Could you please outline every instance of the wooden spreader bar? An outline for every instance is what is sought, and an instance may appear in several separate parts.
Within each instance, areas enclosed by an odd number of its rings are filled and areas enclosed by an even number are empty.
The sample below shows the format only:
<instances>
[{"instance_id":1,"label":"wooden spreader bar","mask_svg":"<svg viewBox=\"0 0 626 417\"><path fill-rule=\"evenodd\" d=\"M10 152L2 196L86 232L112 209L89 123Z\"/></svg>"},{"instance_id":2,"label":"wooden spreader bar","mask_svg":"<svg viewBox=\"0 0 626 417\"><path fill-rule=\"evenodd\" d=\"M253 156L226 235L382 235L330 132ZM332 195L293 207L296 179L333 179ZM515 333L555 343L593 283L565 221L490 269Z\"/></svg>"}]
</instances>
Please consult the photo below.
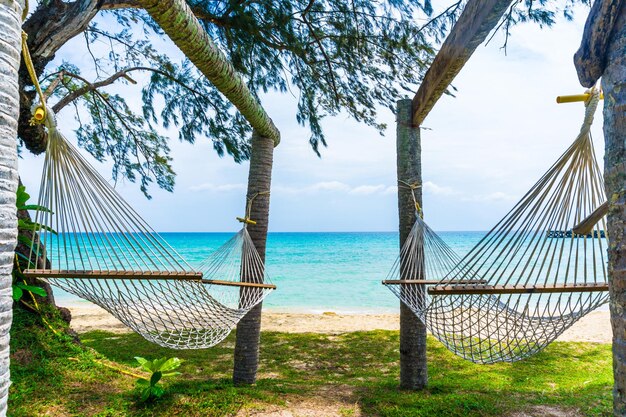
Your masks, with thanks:
<instances>
[{"instance_id":1,"label":"wooden spreader bar","mask_svg":"<svg viewBox=\"0 0 626 417\"><path fill-rule=\"evenodd\" d=\"M232 281L214 280L202 279L202 283L214 285L234 286L239 287L247 287L267 289L277 289L276 285L270 284L258 283L246 282L236 281Z\"/></svg>"},{"instance_id":2,"label":"wooden spreader bar","mask_svg":"<svg viewBox=\"0 0 626 417\"><path fill-rule=\"evenodd\" d=\"M76 279L126 279L130 278L134 279L155 280L176 280L201 281L203 273L199 272L173 271L151 271L129 270L124 271L96 270L54 270L32 269L23 270L23 274L27 277L41 278Z\"/></svg>"},{"instance_id":3,"label":"wooden spreader bar","mask_svg":"<svg viewBox=\"0 0 626 417\"><path fill-rule=\"evenodd\" d=\"M276 285L244 282L237 282L218 280L210 280L202 279L203 274L201 272L181 271L121 271L95 270L54 270L28 269L23 271L23 275L28 278L57 279L98 279L102 280L117 279L152 280L178 280L199 282L204 284L261 288L276 289Z\"/></svg>"},{"instance_id":4,"label":"wooden spreader bar","mask_svg":"<svg viewBox=\"0 0 626 417\"><path fill-rule=\"evenodd\" d=\"M599 292L608 291L608 283L579 283L577 284L548 284L526 285L453 285L443 286L441 285L429 288L428 292L432 295L452 295L475 294L479 295L500 294L522 294L545 293L580 292Z\"/></svg>"},{"instance_id":5,"label":"wooden spreader bar","mask_svg":"<svg viewBox=\"0 0 626 417\"><path fill-rule=\"evenodd\" d=\"M421 280L384 280L381 282L385 285L432 285L455 284L485 284L488 282L484 280Z\"/></svg>"}]
</instances>

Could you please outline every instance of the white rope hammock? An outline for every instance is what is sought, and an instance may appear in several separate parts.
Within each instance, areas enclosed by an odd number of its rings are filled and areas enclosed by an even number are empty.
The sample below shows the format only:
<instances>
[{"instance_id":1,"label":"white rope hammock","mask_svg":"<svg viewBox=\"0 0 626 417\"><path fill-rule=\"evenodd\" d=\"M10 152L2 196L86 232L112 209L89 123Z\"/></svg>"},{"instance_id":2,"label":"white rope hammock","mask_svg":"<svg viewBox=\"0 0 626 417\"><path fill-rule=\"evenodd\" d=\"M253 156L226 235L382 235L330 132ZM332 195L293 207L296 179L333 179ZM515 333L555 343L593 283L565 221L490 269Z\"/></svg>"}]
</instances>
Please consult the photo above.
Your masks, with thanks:
<instances>
[{"instance_id":1,"label":"white rope hammock","mask_svg":"<svg viewBox=\"0 0 626 417\"><path fill-rule=\"evenodd\" d=\"M96 170L83 158L78 150L66 140L56 128L53 114L48 110L45 124L48 130L48 146L44 164L38 204L51 211L36 211L35 222L45 226L34 231L39 234L30 256L31 261L42 255L51 260L50 265L40 269L28 269L23 272L26 276L39 278L104 308L126 325L147 339L162 346L178 349L194 349L211 347L225 338L244 315L275 288L269 281L264 265L245 227L207 259L195 270L151 228Z\"/></svg>"},{"instance_id":2,"label":"white rope hammock","mask_svg":"<svg viewBox=\"0 0 626 417\"><path fill-rule=\"evenodd\" d=\"M590 130L600 93L594 90L586 105L585 118L580 132L574 142L550 169L493 229L460 261L453 252L419 217L401 251L400 257L384 283L423 321L432 334L457 355L477 363L509 362L522 359L540 351L584 315L608 301L608 292L605 226L606 207L602 176L595 157Z\"/></svg>"}]
</instances>

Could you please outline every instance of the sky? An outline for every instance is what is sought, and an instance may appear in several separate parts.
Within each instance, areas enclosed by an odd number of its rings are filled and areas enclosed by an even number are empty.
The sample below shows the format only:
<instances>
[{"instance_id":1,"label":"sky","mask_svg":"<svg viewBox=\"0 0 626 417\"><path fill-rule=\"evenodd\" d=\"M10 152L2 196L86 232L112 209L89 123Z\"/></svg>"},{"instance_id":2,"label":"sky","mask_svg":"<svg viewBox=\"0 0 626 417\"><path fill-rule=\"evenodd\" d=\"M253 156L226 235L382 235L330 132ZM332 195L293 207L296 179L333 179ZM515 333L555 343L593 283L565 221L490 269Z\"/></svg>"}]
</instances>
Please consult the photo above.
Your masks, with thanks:
<instances>
[{"instance_id":1,"label":"sky","mask_svg":"<svg viewBox=\"0 0 626 417\"><path fill-rule=\"evenodd\" d=\"M425 219L433 229L440 231L489 230L540 177L571 143L579 131L584 109L581 103L556 105L556 95L582 93L572 60L581 38L587 9L580 6L573 22L559 21L553 28L541 29L531 24L514 27L505 53L501 48L502 40L498 35L490 44L480 46L454 81L457 97L443 96L424 122L421 137ZM388 109L380 109L379 118L389 126L384 135L343 115L326 119L323 124L329 146L321 149L322 157L317 157L308 144L309 131L295 122L296 100L291 96L274 93L262 96L262 104L282 134L282 141L275 150L270 209L270 232L393 231L398 225L396 185L395 125L394 116ZM230 157L218 158L207 139L192 144L178 142L176 131L169 130L173 168L177 174L175 190L171 193L151 187L152 200L146 199L134 182L117 182L116 189L155 230L165 232L221 232L238 230L239 224L234 220L244 212L248 163L236 164ZM35 157L24 151L19 167L22 180L31 194L36 197L44 156ZM79 62L90 59L81 39L74 39L56 55L55 61ZM75 142L72 132L76 125L70 106L59 115L59 127L67 138ZM592 131L600 164L603 154L602 119L599 110ZM132 106L139 108L141 100L139 89L126 88L123 92ZM89 158L107 180L111 178L110 165ZM160 46L174 57L181 54L170 41Z\"/></svg>"}]
</instances>

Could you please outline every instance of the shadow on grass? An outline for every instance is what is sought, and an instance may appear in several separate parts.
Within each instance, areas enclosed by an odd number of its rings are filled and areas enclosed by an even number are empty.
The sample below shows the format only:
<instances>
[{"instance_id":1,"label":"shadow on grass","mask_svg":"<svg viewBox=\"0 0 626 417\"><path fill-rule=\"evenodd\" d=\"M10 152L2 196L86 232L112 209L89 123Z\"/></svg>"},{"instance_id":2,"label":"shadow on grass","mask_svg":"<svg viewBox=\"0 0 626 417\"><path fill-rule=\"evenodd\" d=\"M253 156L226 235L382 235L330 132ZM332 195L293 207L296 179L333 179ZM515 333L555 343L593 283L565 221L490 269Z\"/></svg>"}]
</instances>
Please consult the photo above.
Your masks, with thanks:
<instances>
[{"instance_id":1,"label":"shadow on grass","mask_svg":"<svg viewBox=\"0 0 626 417\"><path fill-rule=\"evenodd\" d=\"M339 335L262 333L259 382L254 386L234 387L230 381L234 340L233 334L219 345L209 350L173 350L154 345L134 334L118 334L96 331L82 335L82 342L95 351L67 346L53 346L55 342L40 335L39 339L16 334L17 346L26 346L36 353L37 360L21 369L13 369L17 388L12 390L12 403L17 411L35 410L41 414L48 411L56 415L141 416L233 416L241 409L283 406L304 400L329 403L337 409L357 403L363 416L500 416L541 404L579 410L585 415L597 416L610 415L612 374L610 346L579 343L555 343L542 353L525 361L511 364L477 365L458 358L433 339L429 339L429 388L421 392L398 391L398 332L386 331L359 332ZM158 403L151 405L137 404L134 391L134 379L93 364L88 355L96 355L128 367L136 367L135 356L153 358L177 356L184 361L180 369L182 375L163 381L168 393ZM85 356L77 362L68 360L68 356Z\"/></svg>"}]
</instances>

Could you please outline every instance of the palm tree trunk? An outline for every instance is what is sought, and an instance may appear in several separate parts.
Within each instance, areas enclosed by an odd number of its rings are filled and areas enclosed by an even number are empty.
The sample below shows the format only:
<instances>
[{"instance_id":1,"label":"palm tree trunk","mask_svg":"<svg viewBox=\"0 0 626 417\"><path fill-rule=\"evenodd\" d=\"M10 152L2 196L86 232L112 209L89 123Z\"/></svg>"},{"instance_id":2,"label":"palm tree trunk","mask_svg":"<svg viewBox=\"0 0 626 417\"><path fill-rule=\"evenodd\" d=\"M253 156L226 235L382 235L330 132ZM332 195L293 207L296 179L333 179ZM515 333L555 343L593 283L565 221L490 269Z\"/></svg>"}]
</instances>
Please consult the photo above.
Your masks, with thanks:
<instances>
[{"instance_id":1,"label":"palm tree trunk","mask_svg":"<svg viewBox=\"0 0 626 417\"><path fill-rule=\"evenodd\" d=\"M613 330L614 407L614 415L619 416L626 416L626 2L623 3L615 24L607 50L606 65L602 78L602 85L604 92L605 180L605 186L609 202L608 224L607 225L610 242L608 251L609 265L609 281L611 322Z\"/></svg>"},{"instance_id":2,"label":"palm tree trunk","mask_svg":"<svg viewBox=\"0 0 626 417\"><path fill-rule=\"evenodd\" d=\"M271 185L271 176L272 172L274 143L272 139L262 136L255 131L252 136L251 147L251 153L247 195L248 199L256 196L251 206L250 218L255 221L256 225L248 225L248 232L263 262L265 262L266 241L268 228L270 199L269 192ZM252 309L248 313L237 325L233 378L234 384L253 384L256 380L258 366L262 303L260 303Z\"/></svg>"},{"instance_id":3,"label":"palm tree trunk","mask_svg":"<svg viewBox=\"0 0 626 417\"><path fill-rule=\"evenodd\" d=\"M19 110L18 71L20 63L21 29L21 18L24 5L23 1L0 0L0 7L0 76L0 416L6 416L8 393L10 383L9 360L9 333L12 321L12 272L14 257L14 251L17 241L16 193L18 184L17 161L17 123Z\"/></svg>"},{"instance_id":4,"label":"palm tree trunk","mask_svg":"<svg viewBox=\"0 0 626 417\"><path fill-rule=\"evenodd\" d=\"M401 302L400 309L400 389L418 390L426 387L428 380L426 353L426 327L405 304ZM397 177L399 181L421 184L421 147L419 127L412 125L413 112L411 99L399 100L397 106ZM400 247L403 246L416 220L416 213L411 190L399 185L398 192ZM414 193L418 203L422 205L422 197L421 188L417 188ZM411 277L401 277L399 279L411 279Z\"/></svg>"}]
</instances>

